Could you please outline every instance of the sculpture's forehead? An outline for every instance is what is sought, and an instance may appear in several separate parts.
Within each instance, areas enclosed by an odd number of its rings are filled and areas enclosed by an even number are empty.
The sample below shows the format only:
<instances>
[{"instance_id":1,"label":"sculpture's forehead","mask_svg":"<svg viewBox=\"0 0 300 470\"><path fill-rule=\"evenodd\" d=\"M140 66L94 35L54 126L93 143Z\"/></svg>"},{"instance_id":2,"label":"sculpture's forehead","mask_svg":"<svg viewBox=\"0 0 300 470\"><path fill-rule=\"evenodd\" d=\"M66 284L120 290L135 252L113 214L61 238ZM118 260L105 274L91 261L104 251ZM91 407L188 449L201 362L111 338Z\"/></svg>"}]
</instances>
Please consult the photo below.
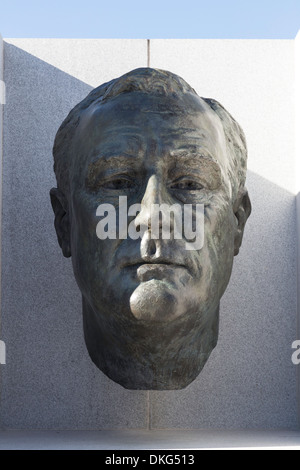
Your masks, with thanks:
<instances>
[{"instance_id":1,"label":"sculpture's forehead","mask_svg":"<svg viewBox=\"0 0 300 470\"><path fill-rule=\"evenodd\" d=\"M139 93L129 93L117 97L104 104L94 104L82 114L75 140L75 148L78 155L82 158L87 157L90 161L105 156L124 154L138 157L143 156L159 158L177 151L186 150L193 153L200 153L211 157L222 163L226 153L225 137L222 125L218 117L203 100L196 95L183 96L179 101L173 98L161 97Z\"/></svg>"}]
</instances>

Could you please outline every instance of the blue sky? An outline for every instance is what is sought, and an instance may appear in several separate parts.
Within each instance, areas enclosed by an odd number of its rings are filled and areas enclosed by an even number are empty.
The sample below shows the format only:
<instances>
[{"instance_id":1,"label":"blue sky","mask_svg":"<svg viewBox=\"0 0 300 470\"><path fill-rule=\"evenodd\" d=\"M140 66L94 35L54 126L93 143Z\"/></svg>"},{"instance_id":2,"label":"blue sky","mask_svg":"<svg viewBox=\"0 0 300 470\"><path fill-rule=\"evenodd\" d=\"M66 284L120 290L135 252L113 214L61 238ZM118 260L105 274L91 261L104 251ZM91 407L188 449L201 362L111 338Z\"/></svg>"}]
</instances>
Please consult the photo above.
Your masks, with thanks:
<instances>
[{"instance_id":1,"label":"blue sky","mask_svg":"<svg viewBox=\"0 0 300 470\"><path fill-rule=\"evenodd\" d=\"M300 28L300 0L138 0L20 0L0 0L0 32L3 37L52 37L81 38L248 38L293 39Z\"/></svg>"}]
</instances>

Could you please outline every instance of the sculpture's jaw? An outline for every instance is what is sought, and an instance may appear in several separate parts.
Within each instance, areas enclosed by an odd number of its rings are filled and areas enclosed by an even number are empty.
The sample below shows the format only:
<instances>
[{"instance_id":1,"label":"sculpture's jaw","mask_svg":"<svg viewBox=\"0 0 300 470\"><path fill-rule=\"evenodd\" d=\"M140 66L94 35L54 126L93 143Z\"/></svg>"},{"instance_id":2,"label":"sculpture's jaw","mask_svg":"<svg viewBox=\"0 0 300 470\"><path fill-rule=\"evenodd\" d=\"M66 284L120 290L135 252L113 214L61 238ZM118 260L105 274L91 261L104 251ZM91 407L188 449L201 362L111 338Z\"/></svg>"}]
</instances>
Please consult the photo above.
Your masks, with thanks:
<instances>
[{"instance_id":1,"label":"sculpture's jaw","mask_svg":"<svg viewBox=\"0 0 300 470\"><path fill-rule=\"evenodd\" d=\"M87 303L83 300L84 331L87 348L91 358L97 367L111 379L125 388L132 390L179 390L188 386L200 373L217 343L219 318L219 307L213 312L208 313L206 323L195 321L195 317L190 318L188 314L163 325L143 322L124 323L121 328L114 330L110 329L105 321L102 323L95 320L96 316Z\"/></svg>"}]
</instances>

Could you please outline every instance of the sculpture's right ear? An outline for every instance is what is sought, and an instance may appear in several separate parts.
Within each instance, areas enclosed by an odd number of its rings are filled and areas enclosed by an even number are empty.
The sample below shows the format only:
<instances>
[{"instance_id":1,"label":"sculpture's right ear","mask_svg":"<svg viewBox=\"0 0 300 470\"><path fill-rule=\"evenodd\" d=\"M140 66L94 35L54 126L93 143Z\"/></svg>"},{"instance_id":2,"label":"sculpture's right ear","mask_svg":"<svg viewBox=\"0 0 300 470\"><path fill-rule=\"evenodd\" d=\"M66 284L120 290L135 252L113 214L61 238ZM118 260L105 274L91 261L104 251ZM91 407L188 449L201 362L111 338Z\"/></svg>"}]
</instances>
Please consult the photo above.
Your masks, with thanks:
<instances>
[{"instance_id":1,"label":"sculpture's right ear","mask_svg":"<svg viewBox=\"0 0 300 470\"><path fill-rule=\"evenodd\" d=\"M66 198L62 192L57 188L52 188L50 191L50 195L52 207L55 215L55 219L54 224L59 244L65 257L71 257L70 231L70 221L68 205Z\"/></svg>"}]
</instances>

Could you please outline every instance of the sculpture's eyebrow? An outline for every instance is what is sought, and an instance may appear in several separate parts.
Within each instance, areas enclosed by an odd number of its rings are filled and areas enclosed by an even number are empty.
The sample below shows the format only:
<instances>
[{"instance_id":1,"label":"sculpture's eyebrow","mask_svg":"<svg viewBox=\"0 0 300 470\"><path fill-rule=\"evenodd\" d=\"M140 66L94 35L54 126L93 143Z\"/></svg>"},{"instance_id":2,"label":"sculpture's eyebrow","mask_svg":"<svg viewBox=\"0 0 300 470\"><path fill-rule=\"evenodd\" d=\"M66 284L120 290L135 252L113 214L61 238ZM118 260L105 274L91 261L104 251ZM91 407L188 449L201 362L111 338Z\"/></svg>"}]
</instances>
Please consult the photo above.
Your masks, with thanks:
<instances>
[{"instance_id":1,"label":"sculpture's eyebrow","mask_svg":"<svg viewBox=\"0 0 300 470\"><path fill-rule=\"evenodd\" d=\"M204 165L206 166L211 164L213 166L217 167L221 170L219 163L217 161L208 151L204 150L199 152L199 150L192 151L189 149L180 149L174 150L169 152L169 155L167 155L167 159L176 163L176 165L180 165L189 167L193 166L193 167L197 168Z\"/></svg>"},{"instance_id":2,"label":"sculpture's eyebrow","mask_svg":"<svg viewBox=\"0 0 300 470\"><path fill-rule=\"evenodd\" d=\"M128 170L132 171L136 171L140 164L141 159L131 155L116 155L112 154L110 155L98 155L98 159L94 161L89 164L85 181L85 186L89 189L93 189L94 187L101 178L117 172Z\"/></svg>"},{"instance_id":3,"label":"sculpture's eyebrow","mask_svg":"<svg viewBox=\"0 0 300 470\"><path fill-rule=\"evenodd\" d=\"M206 182L208 188L213 190L219 188L222 183L222 171L218 162L207 152L199 153L189 152L185 150L181 152L174 151L173 150L169 156L170 160L169 167L169 175L174 177L188 175L193 175L202 179Z\"/></svg>"},{"instance_id":4,"label":"sculpture's eyebrow","mask_svg":"<svg viewBox=\"0 0 300 470\"><path fill-rule=\"evenodd\" d=\"M94 155L98 158L93 162L89 164L89 168L94 168L98 170L105 169L109 167L119 166L123 166L127 165L131 167L135 166L142 161L142 158L137 155L133 155L126 152L122 152L122 154L100 154L98 153Z\"/></svg>"}]
</instances>

